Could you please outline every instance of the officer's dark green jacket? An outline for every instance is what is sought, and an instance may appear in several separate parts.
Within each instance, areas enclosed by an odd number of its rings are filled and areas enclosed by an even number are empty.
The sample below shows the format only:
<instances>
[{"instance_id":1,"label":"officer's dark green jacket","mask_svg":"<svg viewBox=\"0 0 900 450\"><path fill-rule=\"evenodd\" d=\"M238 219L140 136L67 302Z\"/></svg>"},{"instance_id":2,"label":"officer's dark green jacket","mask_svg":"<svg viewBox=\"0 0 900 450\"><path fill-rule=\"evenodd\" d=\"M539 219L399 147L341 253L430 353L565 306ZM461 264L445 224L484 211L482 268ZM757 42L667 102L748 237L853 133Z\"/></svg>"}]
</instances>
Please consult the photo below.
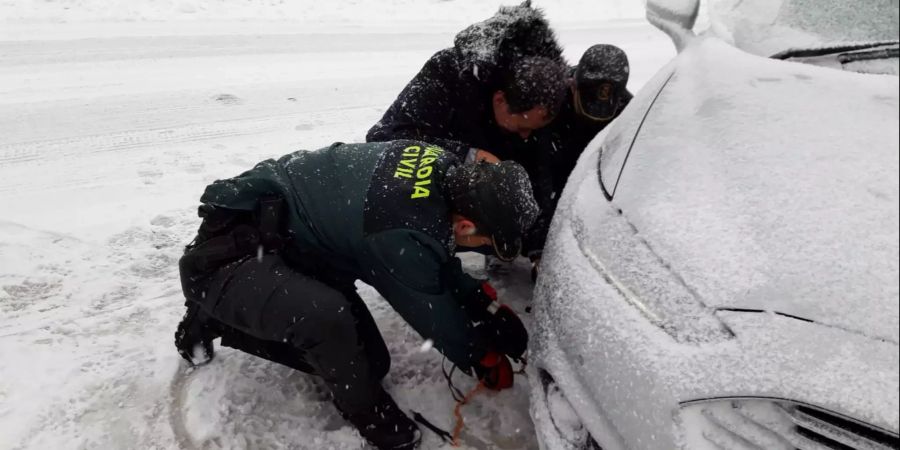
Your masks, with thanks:
<instances>
[{"instance_id":1,"label":"officer's dark green jacket","mask_svg":"<svg viewBox=\"0 0 900 450\"><path fill-rule=\"evenodd\" d=\"M394 141L385 143L337 144L315 151L299 151L274 160L265 160L238 177L217 181L207 187L200 202L231 209L253 211L262 196L282 196L287 202L286 232L290 237L291 250L310 255L329 267L373 286L414 329L463 370L468 370L484 355L489 344L487 333L467 311L466 304L479 288L481 282L465 274L453 252L451 212L447 195L442 189L444 175L459 163L455 156L429 144L413 141Z\"/></svg>"}]
</instances>

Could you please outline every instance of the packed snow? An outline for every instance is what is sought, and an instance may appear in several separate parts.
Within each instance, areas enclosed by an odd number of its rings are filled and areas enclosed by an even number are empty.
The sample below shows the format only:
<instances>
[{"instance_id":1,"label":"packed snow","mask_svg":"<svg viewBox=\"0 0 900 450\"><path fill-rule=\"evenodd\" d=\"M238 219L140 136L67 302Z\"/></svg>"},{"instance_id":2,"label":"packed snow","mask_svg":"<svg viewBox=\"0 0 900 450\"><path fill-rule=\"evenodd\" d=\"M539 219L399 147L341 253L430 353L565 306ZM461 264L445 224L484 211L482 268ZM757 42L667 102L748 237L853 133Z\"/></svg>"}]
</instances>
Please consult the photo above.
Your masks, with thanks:
<instances>
[{"instance_id":1,"label":"packed snow","mask_svg":"<svg viewBox=\"0 0 900 450\"><path fill-rule=\"evenodd\" d=\"M0 267L0 448L239 448L354 449L363 446L360 437L338 416L321 385L307 375L222 347L209 365L190 371L174 350L172 334L184 308L175 262L198 226L196 202L206 183L243 172L258 161L302 148L315 149L337 141L358 142L430 54L451 44L455 32L494 13L500 1L365 0L338 2L91 0L38 1L0 0ZM593 43L617 44L628 52L632 66L631 91L636 91L675 52L667 38L644 22L640 1L548 0L534 4L545 8L571 62ZM385 385L405 411L415 410L443 429L452 428L452 400L441 372L441 356L398 317L371 287L359 287L384 335L394 360ZM481 396L462 410L467 421L462 443L469 448L537 448L528 409L528 378L517 376L515 389ZM495 281L501 295L531 326L529 267L523 262ZM424 430L423 448L447 448L434 434ZM470 270L482 275L480 256L464 258ZM463 390L473 383L460 374L455 381Z\"/></svg>"},{"instance_id":2,"label":"packed snow","mask_svg":"<svg viewBox=\"0 0 900 450\"><path fill-rule=\"evenodd\" d=\"M405 32L427 32L431 30L458 32L468 25L488 18L502 5L516 5L522 1L484 0L350 0L330 2L310 0L249 0L245 1L225 0L141 0L124 2L113 0L0 0L0 20L11 22L45 23L90 22L119 22L166 21L189 22L265 20L290 22L296 30L306 30L311 27L321 30L340 29L345 27L387 29L394 25L402 23L409 26ZM542 8L553 23L574 23L594 28L598 22L626 19L644 19L644 3L638 0L535 0L532 5Z\"/></svg>"}]
</instances>

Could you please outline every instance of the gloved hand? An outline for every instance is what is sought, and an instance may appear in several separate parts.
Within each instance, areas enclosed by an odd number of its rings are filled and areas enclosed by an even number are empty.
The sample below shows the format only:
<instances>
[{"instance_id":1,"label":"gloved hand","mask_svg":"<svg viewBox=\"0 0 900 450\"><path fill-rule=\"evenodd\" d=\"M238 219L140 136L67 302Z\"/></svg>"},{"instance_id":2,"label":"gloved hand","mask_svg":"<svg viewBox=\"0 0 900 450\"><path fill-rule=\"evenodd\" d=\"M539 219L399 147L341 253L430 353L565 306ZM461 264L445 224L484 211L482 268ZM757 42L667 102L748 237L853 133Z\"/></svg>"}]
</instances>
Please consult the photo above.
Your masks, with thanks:
<instances>
[{"instance_id":1,"label":"gloved hand","mask_svg":"<svg viewBox=\"0 0 900 450\"><path fill-rule=\"evenodd\" d=\"M476 366L476 373L478 377L487 388L498 391L512 387L514 383L514 375L510 361L507 357L497 352L489 351L481 360L479 366Z\"/></svg>"},{"instance_id":2,"label":"gloved hand","mask_svg":"<svg viewBox=\"0 0 900 450\"><path fill-rule=\"evenodd\" d=\"M487 307L488 316L486 321L488 337L494 350L518 360L523 355L527 348L528 338L528 332L515 312L507 306L500 304L497 300L497 293L489 283L483 282L481 289L485 296L491 300Z\"/></svg>"},{"instance_id":3,"label":"gloved hand","mask_svg":"<svg viewBox=\"0 0 900 450\"><path fill-rule=\"evenodd\" d=\"M503 304L493 316L489 324L492 329L492 346L496 351L509 356L517 360L521 358L527 348L528 340L528 333L521 321L515 312Z\"/></svg>"}]
</instances>

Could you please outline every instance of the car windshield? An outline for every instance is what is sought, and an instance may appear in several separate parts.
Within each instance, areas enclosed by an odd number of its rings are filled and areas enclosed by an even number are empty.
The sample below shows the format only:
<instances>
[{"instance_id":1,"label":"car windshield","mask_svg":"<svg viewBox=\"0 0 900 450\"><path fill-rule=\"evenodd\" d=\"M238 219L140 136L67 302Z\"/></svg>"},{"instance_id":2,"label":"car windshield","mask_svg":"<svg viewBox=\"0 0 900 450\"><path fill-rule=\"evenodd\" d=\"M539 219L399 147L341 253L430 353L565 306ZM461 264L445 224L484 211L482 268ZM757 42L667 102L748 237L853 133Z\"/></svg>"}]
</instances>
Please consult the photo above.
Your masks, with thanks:
<instances>
[{"instance_id":1,"label":"car windshield","mask_svg":"<svg viewBox=\"0 0 900 450\"><path fill-rule=\"evenodd\" d=\"M858 1L836 0L708 0L709 23L711 31L731 42L737 47L754 54L767 57L793 51L834 48L860 44L896 42L900 33L900 0L864 0Z\"/></svg>"}]
</instances>

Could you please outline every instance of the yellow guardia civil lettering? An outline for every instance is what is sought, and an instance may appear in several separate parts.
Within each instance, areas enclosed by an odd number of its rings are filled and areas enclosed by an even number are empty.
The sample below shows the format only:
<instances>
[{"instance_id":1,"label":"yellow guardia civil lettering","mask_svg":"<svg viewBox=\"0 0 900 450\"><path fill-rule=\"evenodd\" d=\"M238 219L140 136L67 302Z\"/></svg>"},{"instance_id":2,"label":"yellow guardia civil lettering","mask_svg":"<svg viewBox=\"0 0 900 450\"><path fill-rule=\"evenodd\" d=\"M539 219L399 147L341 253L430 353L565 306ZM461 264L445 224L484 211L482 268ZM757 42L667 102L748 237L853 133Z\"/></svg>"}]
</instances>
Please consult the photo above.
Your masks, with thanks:
<instances>
[{"instance_id":1,"label":"yellow guardia civil lettering","mask_svg":"<svg viewBox=\"0 0 900 450\"><path fill-rule=\"evenodd\" d=\"M398 165L395 171L394 178L403 178L412 179L417 165L416 162L420 155L422 150L420 146L409 146L403 150L400 163Z\"/></svg>"},{"instance_id":2,"label":"yellow guardia civil lettering","mask_svg":"<svg viewBox=\"0 0 900 450\"><path fill-rule=\"evenodd\" d=\"M421 146L414 145L404 148L400 161L395 169L394 178L400 178L414 180L413 192L410 196L411 199L426 198L430 197L430 186L432 181L433 167L433 163L444 151L438 147L428 146L423 150Z\"/></svg>"},{"instance_id":3,"label":"yellow guardia civil lettering","mask_svg":"<svg viewBox=\"0 0 900 450\"><path fill-rule=\"evenodd\" d=\"M430 186L432 182L433 167L433 163L441 154L443 150L437 147L426 147L418 164L415 172L416 180L413 188L413 192L410 197L411 199L428 198L430 195Z\"/></svg>"}]
</instances>

